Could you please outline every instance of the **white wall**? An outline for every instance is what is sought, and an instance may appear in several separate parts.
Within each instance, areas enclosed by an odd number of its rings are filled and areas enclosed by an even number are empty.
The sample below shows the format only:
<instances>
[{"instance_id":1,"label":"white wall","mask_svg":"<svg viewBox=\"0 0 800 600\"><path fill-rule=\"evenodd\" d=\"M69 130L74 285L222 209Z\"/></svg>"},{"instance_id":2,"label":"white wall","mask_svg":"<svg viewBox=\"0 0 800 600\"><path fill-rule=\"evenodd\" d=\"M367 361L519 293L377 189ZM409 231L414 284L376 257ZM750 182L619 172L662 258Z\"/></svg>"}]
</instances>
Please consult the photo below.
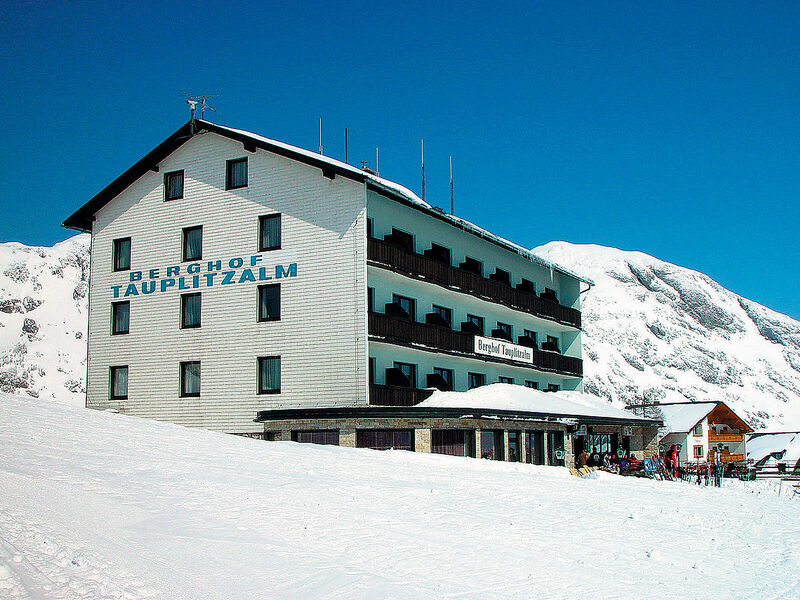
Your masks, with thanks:
<instances>
[{"instance_id":1,"label":"white wall","mask_svg":"<svg viewBox=\"0 0 800 600\"><path fill-rule=\"evenodd\" d=\"M367 400L366 321L366 256L365 186L340 177L329 181L318 169L259 150L255 155L244 150L241 144L207 132L190 140L160 164L160 172L148 172L99 212L94 222L90 306L87 405L98 408L114 406L127 413L231 432L259 431L252 421L258 410L279 407L365 404ZM159 268L161 279L167 266L181 265L181 228L203 225L203 262L257 255L258 216L272 213L282 213L282 260L297 262L297 278L282 279L281 322L257 323L257 281L202 289L202 328L189 330L179 329L180 290L174 289L131 298L131 333L125 336L110 336L111 285L127 284L129 272L112 273L112 239L132 237L132 271ZM257 356L282 356L282 392L276 395L257 395ZM202 368L201 397L179 398L179 361L200 360ZM249 186L225 192L225 160L246 156L249 160ZM129 365L128 400L109 402L109 366ZM185 169L184 199L163 201L163 173ZM272 262L268 252L263 254L265 263Z\"/></svg>"}]
</instances>

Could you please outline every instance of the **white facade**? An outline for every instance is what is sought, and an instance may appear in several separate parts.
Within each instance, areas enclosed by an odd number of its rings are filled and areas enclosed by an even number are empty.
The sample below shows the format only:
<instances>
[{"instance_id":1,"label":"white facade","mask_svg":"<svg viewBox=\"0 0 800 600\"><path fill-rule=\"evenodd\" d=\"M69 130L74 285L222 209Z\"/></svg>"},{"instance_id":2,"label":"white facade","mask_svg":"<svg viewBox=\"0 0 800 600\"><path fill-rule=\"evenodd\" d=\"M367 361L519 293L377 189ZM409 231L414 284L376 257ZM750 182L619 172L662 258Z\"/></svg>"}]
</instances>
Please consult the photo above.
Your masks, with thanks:
<instances>
[{"instance_id":1,"label":"white facade","mask_svg":"<svg viewBox=\"0 0 800 600\"><path fill-rule=\"evenodd\" d=\"M365 219L364 186L347 179L322 177L318 169L262 151L247 153L239 143L212 133L196 135L159 164L159 172L149 172L95 214L92 237L87 405L94 408L114 407L126 413L189 425L235 432L255 432L255 412L276 406L325 406L366 404ZM274 322L257 322L257 282L238 283L243 268L237 270L236 283L188 290L202 292L202 326L195 329L180 329L180 290L175 286L152 294L123 297L131 274L141 271L148 282L151 269L159 269L156 285L160 286L168 266L181 266L182 228L203 225L202 276L209 262L220 260L227 271L231 259L242 258L246 266L253 255L263 256L260 265L297 264L297 276L281 279L281 320ZM281 392L277 395L257 395L257 357L281 356ZM282 249L258 253L259 215L281 213ZM181 361L201 361L201 396L179 397L179 370ZM248 157L248 187L225 191L226 160ZM116 300L131 301L130 334L111 335L111 303ZM116 365L128 365L128 399L109 400L109 368ZM113 239L131 237L131 271L112 271ZM184 169L184 198L164 201L163 173ZM112 297L114 285L122 285L119 298Z\"/></svg>"}]
</instances>

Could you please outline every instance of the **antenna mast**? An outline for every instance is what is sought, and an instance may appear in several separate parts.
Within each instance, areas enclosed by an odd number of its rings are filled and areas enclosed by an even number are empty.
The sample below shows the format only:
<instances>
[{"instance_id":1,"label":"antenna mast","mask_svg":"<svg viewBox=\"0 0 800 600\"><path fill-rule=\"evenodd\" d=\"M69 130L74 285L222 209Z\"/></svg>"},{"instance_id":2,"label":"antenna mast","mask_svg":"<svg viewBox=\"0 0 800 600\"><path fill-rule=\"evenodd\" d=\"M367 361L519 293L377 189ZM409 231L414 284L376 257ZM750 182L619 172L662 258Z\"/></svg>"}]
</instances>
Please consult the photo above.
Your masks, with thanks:
<instances>
[{"instance_id":1,"label":"antenna mast","mask_svg":"<svg viewBox=\"0 0 800 600\"><path fill-rule=\"evenodd\" d=\"M449 159L450 175L450 214L453 215L454 213L454 193L453 174L452 159L451 155Z\"/></svg>"},{"instance_id":2,"label":"antenna mast","mask_svg":"<svg viewBox=\"0 0 800 600\"><path fill-rule=\"evenodd\" d=\"M322 119L320 116L319 121L319 148L318 150L320 154L324 154L323 150L322 135Z\"/></svg>"},{"instance_id":3,"label":"antenna mast","mask_svg":"<svg viewBox=\"0 0 800 600\"><path fill-rule=\"evenodd\" d=\"M185 92L181 92L187 96L187 104L190 104L190 111L192 122L196 116L196 106L200 104L201 119L205 119L205 110L216 112L216 107L212 106L208 103L208 99L220 96L216 94L210 95L193 95Z\"/></svg>"},{"instance_id":4,"label":"antenna mast","mask_svg":"<svg viewBox=\"0 0 800 600\"><path fill-rule=\"evenodd\" d=\"M424 139L421 139L421 161L422 183L422 200L425 201L425 175L424 152Z\"/></svg>"},{"instance_id":5,"label":"antenna mast","mask_svg":"<svg viewBox=\"0 0 800 600\"><path fill-rule=\"evenodd\" d=\"M375 153L376 161L376 175L379 176L379 149L380 148L376 147L376 155Z\"/></svg>"},{"instance_id":6,"label":"antenna mast","mask_svg":"<svg viewBox=\"0 0 800 600\"><path fill-rule=\"evenodd\" d=\"M346 127L345 126L344 133L344 139L345 159L345 163L348 163L348 132Z\"/></svg>"}]
</instances>

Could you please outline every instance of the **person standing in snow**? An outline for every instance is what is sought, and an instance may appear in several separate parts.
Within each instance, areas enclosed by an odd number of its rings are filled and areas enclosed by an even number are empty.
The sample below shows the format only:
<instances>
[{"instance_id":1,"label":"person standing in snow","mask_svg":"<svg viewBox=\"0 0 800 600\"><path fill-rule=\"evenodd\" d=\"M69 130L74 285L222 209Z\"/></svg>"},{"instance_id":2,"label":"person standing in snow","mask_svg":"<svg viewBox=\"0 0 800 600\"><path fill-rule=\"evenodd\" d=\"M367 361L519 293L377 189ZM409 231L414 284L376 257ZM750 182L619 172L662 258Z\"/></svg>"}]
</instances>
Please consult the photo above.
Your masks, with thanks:
<instances>
[{"instance_id":1,"label":"person standing in snow","mask_svg":"<svg viewBox=\"0 0 800 600\"><path fill-rule=\"evenodd\" d=\"M585 448L584 448L578 457L578 467L581 468L586 467L588 463L589 457L589 455Z\"/></svg>"}]
</instances>

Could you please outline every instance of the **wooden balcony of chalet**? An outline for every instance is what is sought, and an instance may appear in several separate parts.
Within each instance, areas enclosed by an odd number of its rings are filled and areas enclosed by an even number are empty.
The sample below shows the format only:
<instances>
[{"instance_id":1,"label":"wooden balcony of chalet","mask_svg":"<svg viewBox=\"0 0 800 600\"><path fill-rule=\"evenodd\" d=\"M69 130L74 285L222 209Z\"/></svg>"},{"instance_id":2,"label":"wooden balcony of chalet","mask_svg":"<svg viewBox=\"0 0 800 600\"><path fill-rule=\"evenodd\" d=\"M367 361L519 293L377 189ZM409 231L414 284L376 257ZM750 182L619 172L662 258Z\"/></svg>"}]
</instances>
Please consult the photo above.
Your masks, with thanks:
<instances>
[{"instance_id":1,"label":"wooden balcony of chalet","mask_svg":"<svg viewBox=\"0 0 800 600\"><path fill-rule=\"evenodd\" d=\"M719 459L721 463L738 462L744 462L744 454L732 454L723 452L719 455Z\"/></svg>"},{"instance_id":2,"label":"wooden balcony of chalet","mask_svg":"<svg viewBox=\"0 0 800 600\"><path fill-rule=\"evenodd\" d=\"M513 286L507 280L496 273L488 278L467 268L465 264L457 268L439 257L417 253L386 241L374 238L368 238L368 259L371 264L406 275L433 283L448 289L455 290L497 303L541 317L577 328L581 328L581 313L576 309L559 304L556 298L546 293L537 295L528 284Z\"/></svg>"},{"instance_id":3,"label":"wooden balcony of chalet","mask_svg":"<svg viewBox=\"0 0 800 600\"><path fill-rule=\"evenodd\" d=\"M717 433L711 430L708 433L708 439L709 443L728 442L743 442L743 435L736 433Z\"/></svg>"},{"instance_id":4,"label":"wooden balcony of chalet","mask_svg":"<svg viewBox=\"0 0 800 600\"><path fill-rule=\"evenodd\" d=\"M374 341L380 341L473 358L543 371L553 372L571 376L582 376L582 360L575 357L565 356L555 352L532 348L533 365L474 353L474 334L439 326L422 323L378 313L370 312L368 323L369 338Z\"/></svg>"}]
</instances>

